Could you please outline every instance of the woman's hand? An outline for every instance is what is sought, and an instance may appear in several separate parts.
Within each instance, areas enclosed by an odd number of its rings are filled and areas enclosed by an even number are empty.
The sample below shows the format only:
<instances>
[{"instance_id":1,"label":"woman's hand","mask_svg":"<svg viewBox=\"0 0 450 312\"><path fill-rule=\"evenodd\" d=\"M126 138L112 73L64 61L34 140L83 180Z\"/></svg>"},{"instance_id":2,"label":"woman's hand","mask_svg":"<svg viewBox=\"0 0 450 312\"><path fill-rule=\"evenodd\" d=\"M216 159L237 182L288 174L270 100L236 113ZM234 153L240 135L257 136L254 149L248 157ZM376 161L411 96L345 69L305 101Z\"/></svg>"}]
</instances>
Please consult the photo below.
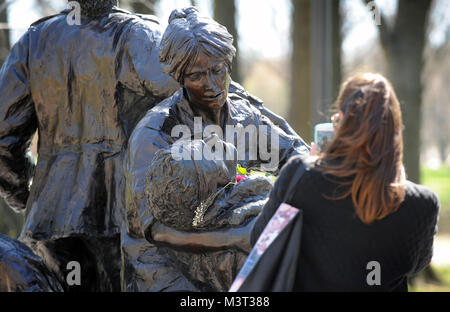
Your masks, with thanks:
<instances>
[{"instance_id":1,"label":"woman's hand","mask_svg":"<svg viewBox=\"0 0 450 312\"><path fill-rule=\"evenodd\" d=\"M311 143L310 147L311 145L310 154L312 156L316 156L317 152L317 145L313 142L311 142Z\"/></svg>"}]
</instances>

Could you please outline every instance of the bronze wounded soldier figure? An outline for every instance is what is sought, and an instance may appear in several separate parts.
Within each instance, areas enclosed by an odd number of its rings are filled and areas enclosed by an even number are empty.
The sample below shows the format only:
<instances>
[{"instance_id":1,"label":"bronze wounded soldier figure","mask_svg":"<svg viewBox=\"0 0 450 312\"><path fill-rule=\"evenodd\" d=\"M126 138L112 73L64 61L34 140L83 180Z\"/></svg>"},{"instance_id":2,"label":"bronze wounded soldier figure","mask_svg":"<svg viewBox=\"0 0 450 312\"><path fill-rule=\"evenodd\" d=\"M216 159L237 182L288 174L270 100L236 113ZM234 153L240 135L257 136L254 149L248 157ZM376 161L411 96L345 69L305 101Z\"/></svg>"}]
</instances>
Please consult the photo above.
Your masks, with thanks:
<instances>
[{"instance_id":1,"label":"bronze wounded soldier figure","mask_svg":"<svg viewBox=\"0 0 450 312\"><path fill-rule=\"evenodd\" d=\"M124 257L126 291L220 290L227 290L249 250L249 231L271 188L271 183L263 179L251 179L243 184L237 183L235 179L237 163L246 168L262 168L277 174L282 165L293 155L309 153L309 148L284 120L263 107L261 102L230 80L231 64L236 49L232 46L233 38L224 27L209 18L200 16L195 8L173 11L161 42L160 55L163 71L179 82L182 87L173 95L151 109L139 123L131 135L125 160L127 233L122 233L122 249ZM228 135L231 129L256 129L257 144L239 144L239 135ZM217 147L223 151L224 157L203 158L205 148L213 150ZM260 142L265 140L272 159L262 157L263 147ZM194 155L201 150L200 158ZM224 141L223 135L232 139ZM200 206L201 216L197 219ZM227 155L235 155L229 160ZM144 235L148 242L143 243ZM271 160L277 160L274 166Z\"/></svg>"}]
</instances>

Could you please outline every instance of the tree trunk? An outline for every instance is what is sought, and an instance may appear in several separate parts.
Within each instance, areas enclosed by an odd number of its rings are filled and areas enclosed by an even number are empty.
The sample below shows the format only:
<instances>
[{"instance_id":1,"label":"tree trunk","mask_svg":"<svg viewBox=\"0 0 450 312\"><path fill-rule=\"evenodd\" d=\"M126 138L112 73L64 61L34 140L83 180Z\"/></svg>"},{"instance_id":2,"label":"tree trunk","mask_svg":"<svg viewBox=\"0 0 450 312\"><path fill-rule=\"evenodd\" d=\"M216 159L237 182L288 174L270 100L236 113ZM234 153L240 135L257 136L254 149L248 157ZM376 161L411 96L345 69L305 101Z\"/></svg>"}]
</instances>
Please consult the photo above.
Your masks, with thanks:
<instances>
[{"instance_id":1,"label":"tree trunk","mask_svg":"<svg viewBox=\"0 0 450 312\"><path fill-rule=\"evenodd\" d=\"M439 155L442 162L443 163L445 163L448 155L447 152L448 147L448 143L447 142L448 138L446 138L442 135L441 134L438 140L438 143Z\"/></svg>"},{"instance_id":2,"label":"tree trunk","mask_svg":"<svg viewBox=\"0 0 450 312\"><path fill-rule=\"evenodd\" d=\"M131 1L131 5L132 7L134 12L138 14L148 14L155 15L155 7L157 0L133 0Z\"/></svg>"},{"instance_id":3,"label":"tree trunk","mask_svg":"<svg viewBox=\"0 0 450 312\"><path fill-rule=\"evenodd\" d=\"M233 44L239 52L238 42L239 38L237 29L236 24L236 9L234 0L214 0L214 19L219 23L225 26L234 39ZM238 51L233 60L232 67L232 75L233 80L239 83L242 83L242 76L240 70L239 57L239 53Z\"/></svg>"},{"instance_id":4,"label":"tree trunk","mask_svg":"<svg viewBox=\"0 0 450 312\"><path fill-rule=\"evenodd\" d=\"M293 27L292 38L293 45L291 83L291 103L289 121L299 135L309 142L313 140L313 127L316 123L329 121L331 105L338 93L341 81L341 42L340 1L316 0L293 0L293 12L292 23Z\"/></svg>"},{"instance_id":5,"label":"tree trunk","mask_svg":"<svg viewBox=\"0 0 450 312\"><path fill-rule=\"evenodd\" d=\"M9 30L7 29L1 29L0 32L0 66L4 62L9 54L10 48ZM1 12L0 13L0 23L4 24L8 24L7 12L7 8L6 8ZM0 7L4 6L6 1L4 0L0 0Z\"/></svg>"},{"instance_id":6,"label":"tree trunk","mask_svg":"<svg viewBox=\"0 0 450 312\"><path fill-rule=\"evenodd\" d=\"M0 198L0 232L10 237L15 238L19 235L23 222L23 216L15 213L11 210L3 199L4 198ZM0 29L0 65L2 65L8 56L10 51L9 29ZM0 23L4 24L8 24L7 11L7 7L0 14ZM4 0L0 0L0 7L3 7L6 1Z\"/></svg>"},{"instance_id":7,"label":"tree trunk","mask_svg":"<svg viewBox=\"0 0 450 312\"><path fill-rule=\"evenodd\" d=\"M292 31L292 41L293 45L291 63L291 90L290 109L288 119L289 123L300 136L307 142L311 142L312 138L311 109L311 49L310 45L311 39L311 22L310 20L311 4L310 0L293 0Z\"/></svg>"},{"instance_id":8,"label":"tree trunk","mask_svg":"<svg viewBox=\"0 0 450 312\"><path fill-rule=\"evenodd\" d=\"M404 0L399 0L397 13L394 27L391 30L383 21L379 28L381 43L386 55L388 66L388 77L392 83L401 104L405 129L403 134L404 138L404 162L408 179L420 184L420 139L422 96L423 85L422 84L422 71L424 62L423 55L425 44L426 26L431 4L429 0L412 1Z\"/></svg>"},{"instance_id":9,"label":"tree trunk","mask_svg":"<svg viewBox=\"0 0 450 312\"><path fill-rule=\"evenodd\" d=\"M402 108L403 122L405 127L403 132L404 144L404 150L403 157L407 178L413 182L420 183L420 151L421 147L420 132L422 121L422 93L423 89L422 76L424 61L424 51L426 40L426 30L432 0L419 0L415 1L399 0L395 22L393 28L389 28L383 15L381 18L381 24L379 28L380 40L386 56L388 67L388 77L392 83ZM430 265L422 273L426 280L435 282L440 281Z\"/></svg>"},{"instance_id":10,"label":"tree trunk","mask_svg":"<svg viewBox=\"0 0 450 312\"><path fill-rule=\"evenodd\" d=\"M342 44L341 21L340 8L341 0L336 0L331 2L332 33L332 64L333 68L332 73L332 96L334 101L337 98L342 80L342 67L341 54Z\"/></svg>"}]
</instances>

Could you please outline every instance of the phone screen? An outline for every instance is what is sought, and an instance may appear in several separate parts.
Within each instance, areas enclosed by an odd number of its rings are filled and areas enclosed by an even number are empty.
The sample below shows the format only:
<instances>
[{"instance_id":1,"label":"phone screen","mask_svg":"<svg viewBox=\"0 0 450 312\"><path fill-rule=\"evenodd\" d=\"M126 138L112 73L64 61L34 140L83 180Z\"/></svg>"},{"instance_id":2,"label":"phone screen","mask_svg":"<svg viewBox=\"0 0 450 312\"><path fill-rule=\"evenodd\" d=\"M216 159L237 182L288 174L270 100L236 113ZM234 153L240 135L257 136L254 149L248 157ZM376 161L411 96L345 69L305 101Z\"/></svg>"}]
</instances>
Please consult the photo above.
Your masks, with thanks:
<instances>
[{"instance_id":1,"label":"phone screen","mask_svg":"<svg viewBox=\"0 0 450 312\"><path fill-rule=\"evenodd\" d=\"M317 124L314 128L314 142L317 146L318 152L323 152L331 141L334 139L335 133L334 127L332 123L319 123L321 124Z\"/></svg>"}]
</instances>

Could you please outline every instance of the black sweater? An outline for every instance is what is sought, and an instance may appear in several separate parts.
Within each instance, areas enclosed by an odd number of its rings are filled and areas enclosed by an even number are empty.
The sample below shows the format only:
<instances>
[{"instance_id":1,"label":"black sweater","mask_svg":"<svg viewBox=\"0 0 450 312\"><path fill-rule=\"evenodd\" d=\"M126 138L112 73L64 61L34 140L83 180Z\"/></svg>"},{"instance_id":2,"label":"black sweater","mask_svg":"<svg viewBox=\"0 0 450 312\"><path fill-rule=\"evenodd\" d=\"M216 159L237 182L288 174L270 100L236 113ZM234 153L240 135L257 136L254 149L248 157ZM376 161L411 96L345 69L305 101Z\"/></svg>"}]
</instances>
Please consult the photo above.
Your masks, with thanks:
<instances>
[{"instance_id":1,"label":"black sweater","mask_svg":"<svg viewBox=\"0 0 450 312\"><path fill-rule=\"evenodd\" d=\"M421 271L430 261L432 256L433 238L436 232L439 209L439 199L432 191L423 186L407 181L405 198L398 211L369 225L364 224L357 216L350 196L341 200L327 200L322 194L332 195L337 185L310 162L296 155L284 166L267 202L251 233L251 241L253 245L278 207L298 166L306 165L306 171L296 185L294 194L288 203L303 210L303 229L301 242L299 238L300 255L295 282L295 291L407 291L407 277ZM374 272L374 267L367 267L370 261L377 261L380 265L381 285L369 286L367 282L368 273Z\"/></svg>"}]
</instances>

